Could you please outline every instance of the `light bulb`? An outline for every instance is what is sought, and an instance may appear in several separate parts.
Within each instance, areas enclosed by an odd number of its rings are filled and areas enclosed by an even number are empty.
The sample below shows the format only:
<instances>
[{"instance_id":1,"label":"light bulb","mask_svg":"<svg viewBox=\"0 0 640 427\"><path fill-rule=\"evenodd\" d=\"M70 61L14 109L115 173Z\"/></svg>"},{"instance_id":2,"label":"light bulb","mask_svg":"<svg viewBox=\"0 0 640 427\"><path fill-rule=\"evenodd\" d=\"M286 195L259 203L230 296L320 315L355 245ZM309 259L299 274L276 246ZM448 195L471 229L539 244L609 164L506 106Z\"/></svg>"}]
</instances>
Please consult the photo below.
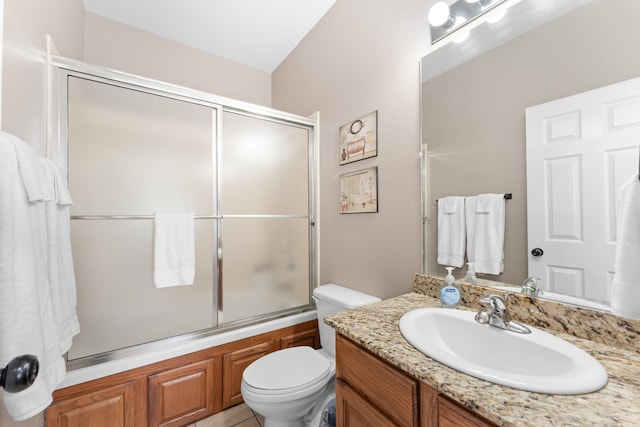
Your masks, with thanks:
<instances>
[{"instance_id":1,"label":"light bulb","mask_svg":"<svg viewBox=\"0 0 640 427\"><path fill-rule=\"evenodd\" d=\"M502 9L497 11L487 18L487 22L490 23L495 23L501 20L506 14L506 9Z\"/></svg>"},{"instance_id":2,"label":"light bulb","mask_svg":"<svg viewBox=\"0 0 640 427\"><path fill-rule=\"evenodd\" d=\"M464 30L460 31L454 36L453 41L455 43L460 43L464 41L469 37L470 31L468 30Z\"/></svg>"},{"instance_id":3,"label":"light bulb","mask_svg":"<svg viewBox=\"0 0 640 427\"><path fill-rule=\"evenodd\" d=\"M428 14L428 21L432 26L436 27L445 25L451 21L450 12L449 6L445 2L441 1L433 5L430 10Z\"/></svg>"}]
</instances>

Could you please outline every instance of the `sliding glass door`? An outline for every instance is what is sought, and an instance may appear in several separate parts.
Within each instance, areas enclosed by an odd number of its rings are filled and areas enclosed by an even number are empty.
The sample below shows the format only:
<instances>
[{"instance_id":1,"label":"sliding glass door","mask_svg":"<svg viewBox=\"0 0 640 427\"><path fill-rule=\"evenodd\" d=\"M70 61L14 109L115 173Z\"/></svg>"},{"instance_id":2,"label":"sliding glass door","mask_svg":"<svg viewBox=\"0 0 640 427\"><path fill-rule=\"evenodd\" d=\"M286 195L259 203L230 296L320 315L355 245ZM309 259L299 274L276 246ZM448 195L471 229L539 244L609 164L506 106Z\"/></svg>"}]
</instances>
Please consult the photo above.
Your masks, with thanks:
<instances>
[{"instance_id":1,"label":"sliding glass door","mask_svg":"<svg viewBox=\"0 0 640 427\"><path fill-rule=\"evenodd\" d=\"M153 87L62 69L61 146L66 153L58 157L67 169L72 197L71 228L81 330L67 356L81 366L116 356L121 349L128 351L148 345L165 345L168 339L183 339L214 332L221 327L241 324L311 308L310 291L313 285L313 179L312 166L313 126L261 110L253 112L214 102L205 96L199 98L174 89L170 93ZM153 284L154 215L158 212L185 212L194 214L196 271L193 285L158 288Z\"/></svg>"},{"instance_id":2,"label":"sliding glass door","mask_svg":"<svg viewBox=\"0 0 640 427\"><path fill-rule=\"evenodd\" d=\"M223 256L222 321L226 323L309 304L310 248L309 216L310 208L310 132L308 128L225 110L222 121L221 172L222 252Z\"/></svg>"}]
</instances>

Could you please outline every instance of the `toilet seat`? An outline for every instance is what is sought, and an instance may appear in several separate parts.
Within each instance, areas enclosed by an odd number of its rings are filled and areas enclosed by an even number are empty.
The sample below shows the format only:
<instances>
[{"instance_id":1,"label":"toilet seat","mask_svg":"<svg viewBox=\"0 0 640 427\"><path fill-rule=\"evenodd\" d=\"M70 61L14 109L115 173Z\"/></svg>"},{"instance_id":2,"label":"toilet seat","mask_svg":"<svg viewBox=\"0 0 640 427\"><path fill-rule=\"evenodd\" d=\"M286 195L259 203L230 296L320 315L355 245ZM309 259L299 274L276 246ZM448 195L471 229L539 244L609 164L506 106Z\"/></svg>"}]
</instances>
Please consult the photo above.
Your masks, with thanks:
<instances>
[{"instance_id":1,"label":"toilet seat","mask_svg":"<svg viewBox=\"0 0 640 427\"><path fill-rule=\"evenodd\" d=\"M306 390L310 392L328 382L333 376L332 366L328 359L324 357L311 347L305 346L303 347L295 347L277 351L269 354L255 361L244 370L243 377L243 386L245 390L257 395L287 395Z\"/></svg>"}]
</instances>

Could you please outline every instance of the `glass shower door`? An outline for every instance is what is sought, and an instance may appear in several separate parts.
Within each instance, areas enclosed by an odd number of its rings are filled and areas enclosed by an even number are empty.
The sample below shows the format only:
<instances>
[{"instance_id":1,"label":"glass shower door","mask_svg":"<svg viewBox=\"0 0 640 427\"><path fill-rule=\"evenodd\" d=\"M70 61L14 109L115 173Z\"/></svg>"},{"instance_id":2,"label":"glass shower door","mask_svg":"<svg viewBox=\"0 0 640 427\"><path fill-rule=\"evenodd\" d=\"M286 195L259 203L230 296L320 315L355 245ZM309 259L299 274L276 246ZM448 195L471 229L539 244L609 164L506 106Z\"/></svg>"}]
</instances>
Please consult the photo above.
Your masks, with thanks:
<instances>
[{"instance_id":1,"label":"glass shower door","mask_svg":"<svg viewBox=\"0 0 640 427\"><path fill-rule=\"evenodd\" d=\"M217 326L215 303L215 245L217 221L214 217L216 193L215 157L216 109L105 82L68 76L68 142L69 186L73 199L71 229L78 298L77 308L81 330L68 354L69 361ZM158 289L153 284L153 252L154 212L190 212L210 218L195 219L196 272L194 285Z\"/></svg>"},{"instance_id":2,"label":"glass shower door","mask_svg":"<svg viewBox=\"0 0 640 427\"><path fill-rule=\"evenodd\" d=\"M222 143L219 166L221 171L221 213L222 285L221 323L229 323L310 304L310 284L310 128L225 110L222 114Z\"/></svg>"}]
</instances>

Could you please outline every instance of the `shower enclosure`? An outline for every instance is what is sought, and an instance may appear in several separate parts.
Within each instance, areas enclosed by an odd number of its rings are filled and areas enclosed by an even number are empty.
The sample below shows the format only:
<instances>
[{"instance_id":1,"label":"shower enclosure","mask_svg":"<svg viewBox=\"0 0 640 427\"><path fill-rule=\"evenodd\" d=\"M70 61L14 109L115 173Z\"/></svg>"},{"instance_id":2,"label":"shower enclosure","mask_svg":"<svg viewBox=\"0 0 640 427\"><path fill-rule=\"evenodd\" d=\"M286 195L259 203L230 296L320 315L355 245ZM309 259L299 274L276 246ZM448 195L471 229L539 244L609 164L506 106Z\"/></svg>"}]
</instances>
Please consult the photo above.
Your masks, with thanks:
<instances>
[{"instance_id":1,"label":"shower enclosure","mask_svg":"<svg viewBox=\"0 0 640 427\"><path fill-rule=\"evenodd\" d=\"M71 233L78 297L77 309L82 329L68 354L69 366L78 368L152 346L160 346L312 308L309 294L314 285L314 120L304 118L179 87L57 58L53 68L58 144L52 144L51 156L67 171L74 204L71 211ZM194 214L196 272L194 285L156 288L153 281L154 214L158 212L186 212Z\"/></svg>"}]
</instances>

